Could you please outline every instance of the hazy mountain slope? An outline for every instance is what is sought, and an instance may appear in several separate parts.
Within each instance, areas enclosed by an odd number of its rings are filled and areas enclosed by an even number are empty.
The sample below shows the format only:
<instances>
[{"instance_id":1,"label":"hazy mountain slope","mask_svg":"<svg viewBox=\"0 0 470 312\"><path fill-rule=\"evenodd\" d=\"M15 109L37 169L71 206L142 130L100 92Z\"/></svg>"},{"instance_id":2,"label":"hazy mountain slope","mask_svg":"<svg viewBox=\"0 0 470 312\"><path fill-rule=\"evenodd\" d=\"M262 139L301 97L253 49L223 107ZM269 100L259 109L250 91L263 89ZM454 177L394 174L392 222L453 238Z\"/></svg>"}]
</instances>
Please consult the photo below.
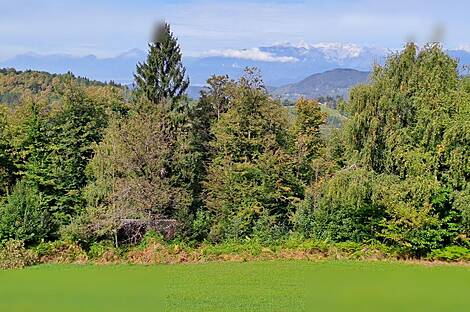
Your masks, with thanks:
<instances>
[{"instance_id":1,"label":"hazy mountain slope","mask_svg":"<svg viewBox=\"0 0 470 312\"><path fill-rule=\"evenodd\" d=\"M201 86L189 86L187 90L187 94L189 98L195 99L199 99L200 97L200 92L202 91L203 87Z\"/></svg>"},{"instance_id":2,"label":"hazy mountain slope","mask_svg":"<svg viewBox=\"0 0 470 312\"><path fill-rule=\"evenodd\" d=\"M339 96L346 97L351 87L358 84L364 83L368 82L369 72L358 71L353 69L337 69L312 75L304 79L297 83L285 85L274 90L272 94L281 98L294 99L301 97L312 98L324 97L329 96L334 97Z\"/></svg>"},{"instance_id":3,"label":"hazy mountain slope","mask_svg":"<svg viewBox=\"0 0 470 312\"><path fill-rule=\"evenodd\" d=\"M13 105L18 104L23 97L32 98L30 97L41 98L51 100L59 98L57 92L64 83L64 75L50 73L42 71L18 71L14 69L4 69L0 68L0 102L9 105ZM78 77L74 77L75 82L85 87L103 87L107 85L98 81L90 80L86 78Z\"/></svg>"},{"instance_id":4,"label":"hazy mountain slope","mask_svg":"<svg viewBox=\"0 0 470 312\"><path fill-rule=\"evenodd\" d=\"M98 58L93 55L79 57L63 54L42 55L34 54L27 54L19 55L9 60L0 63L0 67L12 67L18 70L29 70L29 69L49 72L52 73L65 73L70 71L79 76L87 77L91 79L103 81L108 81L112 80L116 82L125 84L133 81L133 74L135 70L137 62L144 60L147 54L140 50L135 49L111 58Z\"/></svg>"}]
</instances>

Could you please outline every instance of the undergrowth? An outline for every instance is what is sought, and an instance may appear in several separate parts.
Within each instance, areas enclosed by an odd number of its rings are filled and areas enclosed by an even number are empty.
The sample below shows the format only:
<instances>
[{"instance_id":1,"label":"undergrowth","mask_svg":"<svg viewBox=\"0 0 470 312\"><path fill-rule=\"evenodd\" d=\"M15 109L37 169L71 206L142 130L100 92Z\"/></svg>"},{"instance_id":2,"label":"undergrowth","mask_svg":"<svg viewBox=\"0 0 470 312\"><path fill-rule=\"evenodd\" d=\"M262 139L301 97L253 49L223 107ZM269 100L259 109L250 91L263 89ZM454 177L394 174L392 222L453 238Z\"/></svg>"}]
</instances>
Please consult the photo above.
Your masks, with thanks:
<instances>
[{"instance_id":1,"label":"undergrowth","mask_svg":"<svg viewBox=\"0 0 470 312\"><path fill-rule=\"evenodd\" d=\"M405 260L446 261L470 261L470 249L459 246L452 246L433 251L424 258L418 259L378 242L370 242L366 244L351 242L333 243L304 238L300 235L291 235L275 243L267 244L258 239L248 239L235 241L227 241L217 244L206 242L198 244L176 241L165 241L162 236L150 231L139 244L134 246L121 246L117 248L112 241L95 243L86 248L70 241L58 241L46 243L41 243L34 247L27 249L22 241L7 241L0 250L0 269L21 268L36 264L59 263L67 264L71 263L80 264L117 264L121 263L150 265L155 264L192 263L218 261L243 261L289 259L322 260Z\"/></svg>"}]
</instances>

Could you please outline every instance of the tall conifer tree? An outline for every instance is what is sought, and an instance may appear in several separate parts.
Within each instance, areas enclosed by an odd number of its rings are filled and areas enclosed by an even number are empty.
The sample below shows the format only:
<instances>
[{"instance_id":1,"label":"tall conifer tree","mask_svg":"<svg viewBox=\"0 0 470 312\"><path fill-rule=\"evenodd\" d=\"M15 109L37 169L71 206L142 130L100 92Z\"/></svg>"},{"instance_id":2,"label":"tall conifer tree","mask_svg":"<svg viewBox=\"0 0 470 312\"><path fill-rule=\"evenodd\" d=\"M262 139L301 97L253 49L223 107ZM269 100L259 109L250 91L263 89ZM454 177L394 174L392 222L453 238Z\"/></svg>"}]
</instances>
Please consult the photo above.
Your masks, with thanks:
<instances>
[{"instance_id":1,"label":"tall conifer tree","mask_svg":"<svg viewBox=\"0 0 470 312\"><path fill-rule=\"evenodd\" d=\"M149 53L146 62L142 63L138 63L135 76L138 91L145 95L151 102L158 103L165 99L170 99L175 100L181 97L185 92L189 85L189 80L185 75L185 69L181 61L182 57L179 45L176 38L170 30L170 25L166 23L162 23L156 27L153 40L149 45Z\"/></svg>"}]
</instances>

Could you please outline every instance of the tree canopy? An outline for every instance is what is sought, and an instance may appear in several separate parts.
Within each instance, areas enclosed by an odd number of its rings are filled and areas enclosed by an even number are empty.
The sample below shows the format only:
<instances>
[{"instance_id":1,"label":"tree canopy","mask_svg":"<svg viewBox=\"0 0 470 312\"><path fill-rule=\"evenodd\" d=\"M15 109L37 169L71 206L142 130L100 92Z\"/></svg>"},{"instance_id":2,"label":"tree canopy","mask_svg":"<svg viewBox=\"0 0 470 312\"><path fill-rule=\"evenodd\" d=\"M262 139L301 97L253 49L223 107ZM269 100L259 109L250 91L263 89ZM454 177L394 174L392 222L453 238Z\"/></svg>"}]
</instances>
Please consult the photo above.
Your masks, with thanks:
<instances>
[{"instance_id":1,"label":"tree canopy","mask_svg":"<svg viewBox=\"0 0 470 312\"><path fill-rule=\"evenodd\" d=\"M168 24L161 24L155 31L146 62L137 64L135 91L118 85L93 82L72 76L0 70L0 245L12 239L22 240L28 248L44 241L71 240L87 248L96 244L136 244L147 231L154 230L168 238L187 245L252 241L276 244L291 239L296 241L309 240L326 244L346 243L379 245L403 256L425 257L445 248L463 248L470 253L470 79L459 74L457 61L446 54L438 43L420 47L408 43L401 52L390 55L383 66L375 66L369 83L352 88L348 101L341 102L341 121L336 128L328 127L325 106L312 99L300 99L289 109L268 93L259 72L251 67L238 79L215 75L209 78L199 100L193 101L183 96L189 84L178 43ZM133 239L125 239L123 229L129 232Z\"/></svg>"}]
</instances>

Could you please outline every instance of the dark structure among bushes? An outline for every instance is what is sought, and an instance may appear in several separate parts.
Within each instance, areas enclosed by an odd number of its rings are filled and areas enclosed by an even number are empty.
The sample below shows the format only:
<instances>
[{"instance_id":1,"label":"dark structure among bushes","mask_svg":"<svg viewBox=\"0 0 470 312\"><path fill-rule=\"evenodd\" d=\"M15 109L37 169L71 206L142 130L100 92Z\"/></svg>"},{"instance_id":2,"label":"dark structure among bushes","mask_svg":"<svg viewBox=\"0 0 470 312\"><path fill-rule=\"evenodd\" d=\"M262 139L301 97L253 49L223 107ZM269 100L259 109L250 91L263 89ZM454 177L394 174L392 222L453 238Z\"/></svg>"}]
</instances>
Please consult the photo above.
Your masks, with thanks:
<instances>
[{"instance_id":1,"label":"dark structure among bushes","mask_svg":"<svg viewBox=\"0 0 470 312\"><path fill-rule=\"evenodd\" d=\"M149 231L153 231L162 235L165 239L170 240L174 238L177 232L178 224L177 220L171 219L155 219L151 220L131 219L125 219L121 221L121 226L117 230L116 240L116 245L121 244L130 244L135 245L141 242L145 234Z\"/></svg>"}]
</instances>

